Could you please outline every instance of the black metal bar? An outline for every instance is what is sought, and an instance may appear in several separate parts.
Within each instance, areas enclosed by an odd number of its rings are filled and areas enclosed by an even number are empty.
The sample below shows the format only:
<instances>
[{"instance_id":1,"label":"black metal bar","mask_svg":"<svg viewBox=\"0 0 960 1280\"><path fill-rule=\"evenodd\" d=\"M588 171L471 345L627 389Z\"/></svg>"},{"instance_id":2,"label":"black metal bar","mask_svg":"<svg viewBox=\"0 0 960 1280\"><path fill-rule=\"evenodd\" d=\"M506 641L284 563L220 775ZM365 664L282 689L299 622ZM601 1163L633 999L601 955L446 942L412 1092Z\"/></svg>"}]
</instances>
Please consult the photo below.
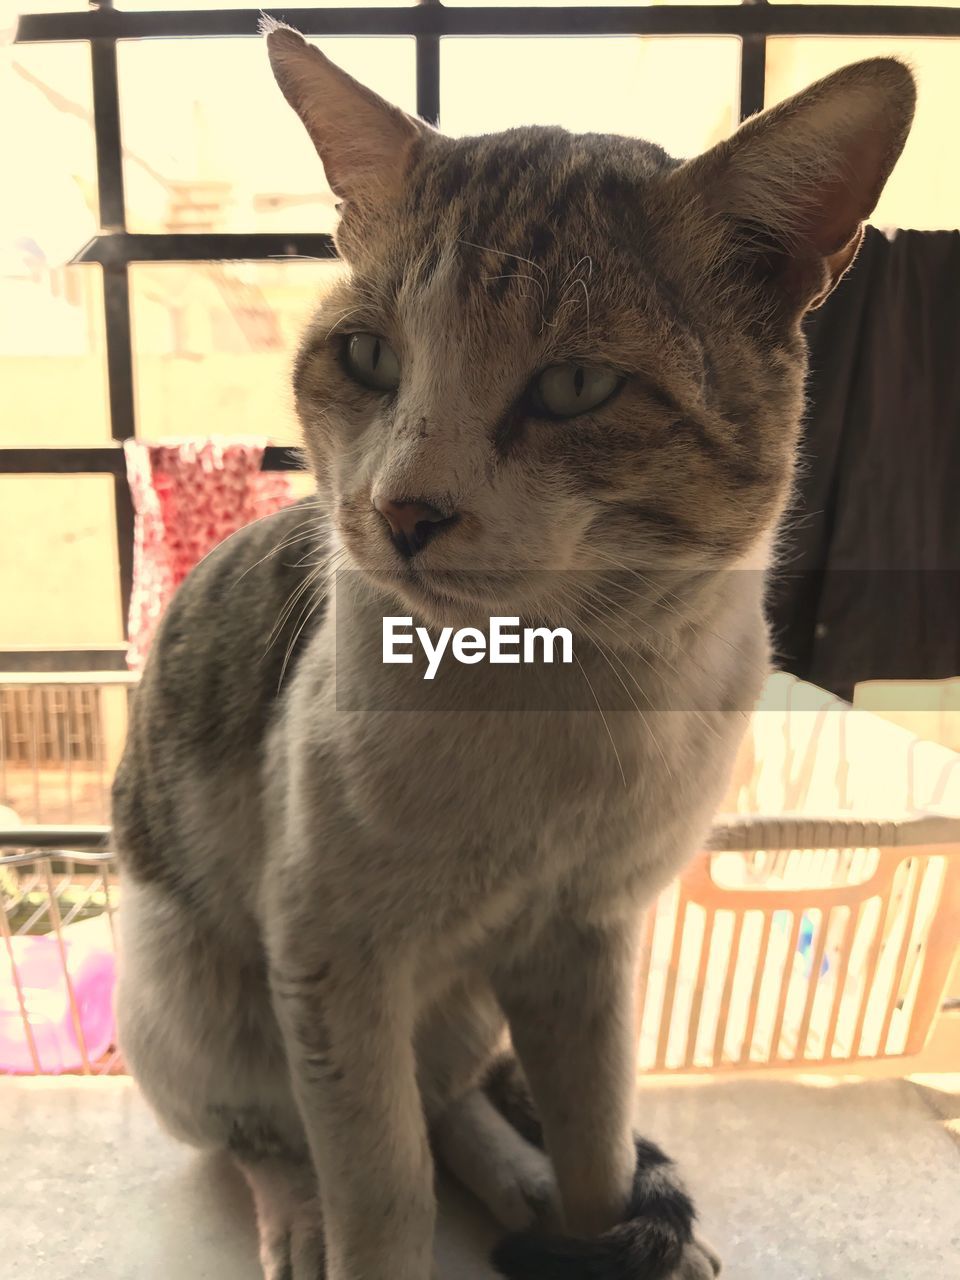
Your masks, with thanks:
<instances>
[{"instance_id":1,"label":"black metal bar","mask_svg":"<svg viewBox=\"0 0 960 1280\"><path fill-rule=\"evenodd\" d=\"M416 38L416 75L417 113L423 119L434 125L439 124L440 114L440 56L439 37L434 34L419 34ZM435 7L440 0L420 0L421 7Z\"/></svg>"},{"instance_id":2,"label":"black metal bar","mask_svg":"<svg viewBox=\"0 0 960 1280\"><path fill-rule=\"evenodd\" d=\"M117 233L98 235L79 251L71 261L75 263L99 263L106 267L124 268L128 262L147 261L265 260L274 258L287 259L306 258L335 259L337 255L331 235L317 233L295 234L275 233Z\"/></svg>"},{"instance_id":3,"label":"black metal bar","mask_svg":"<svg viewBox=\"0 0 960 1280\"><path fill-rule=\"evenodd\" d=\"M906 6L788 4L719 6L706 4L686 6L582 6L566 8L446 8L440 5L385 8L266 10L271 16L291 22L307 35L434 35L595 35L599 34L726 35L960 36L960 9L926 6ZM257 36L261 9L166 11L137 11L100 8L89 12L26 14L19 19L16 39L20 42L114 38L157 38L187 36Z\"/></svg>"},{"instance_id":4,"label":"black metal bar","mask_svg":"<svg viewBox=\"0 0 960 1280\"><path fill-rule=\"evenodd\" d=\"M113 38L102 37L91 40L92 85L99 202L99 224L105 232L122 235L126 228L122 143L116 42ZM135 435L135 397L128 272L126 261L104 263L103 280L106 348L111 436L118 442ZM122 624L126 636L133 577L133 541L135 513L125 473L114 472L114 511L121 598Z\"/></svg>"},{"instance_id":5,"label":"black metal bar","mask_svg":"<svg viewBox=\"0 0 960 1280\"><path fill-rule=\"evenodd\" d=\"M121 617L124 637L129 635L130 602L132 595L134 568L134 544L135 514L131 492L125 475L114 477L114 504L116 537L121 599Z\"/></svg>"},{"instance_id":6,"label":"black metal bar","mask_svg":"<svg viewBox=\"0 0 960 1280\"><path fill-rule=\"evenodd\" d=\"M103 270L107 363L111 434L117 442L135 436L135 400L128 271L126 265L108 265ZM125 470L115 474L114 493L115 524L120 581L122 620L125 637L128 632L128 621L133 579L133 539L135 515Z\"/></svg>"},{"instance_id":7,"label":"black metal bar","mask_svg":"<svg viewBox=\"0 0 960 1280\"><path fill-rule=\"evenodd\" d=\"M104 264L103 279L110 419L112 439L121 441L135 434L135 407L133 362L128 274L126 264L112 261Z\"/></svg>"},{"instance_id":8,"label":"black metal bar","mask_svg":"<svg viewBox=\"0 0 960 1280\"><path fill-rule=\"evenodd\" d=\"M763 109L765 96L766 60L766 40L764 36L750 35L743 38L741 49L741 62L739 116L740 122Z\"/></svg>"},{"instance_id":9,"label":"black metal bar","mask_svg":"<svg viewBox=\"0 0 960 1280\"><path fill-rule=\"evenodd\" d=\"M126 475L123 450L115 446L89 447L71 446L57 448L30 447L0 448L0 474L100 474L104 473L120 476Z\"/></svg>"},{"instance_id":10,"label":"black metal bar","mask_svg":"<svg viewBox=\"0 0 960 1280\"><path fill-rule=\"evenodd\" d=\"M292 446L269 445L265 448L260 470L269 471L301 471L306 470L305 460L299 451Z\"/></svg>"},{"instance_id":11,"label":"black metal bar","mask_svg":"<svg viewBox=\"0 0 960 1280\"><path fill-rule=\"evenodd\" d=\"M107 230L123 230L125 226L125 208L122 165L122 148L116 44L113 39L94 39L91 44L92 88L95 130L100 226Z\"/></svg>"},{"instance_id":12,"label":"black metal bar","mask_svg":"<svg viewBox=\"0 0 960 1280\"><path fill-rule=\"evenodd\" d=\"M68 673L127 673L126 645L102 649L62 649L34 650L24 649L0 650L0 674L47 674L54 675Z\"/></svg>"},{"instance_id":13,"label":"black metal bar","mask_svg":"<svg viewBox=\"0 0 960 1280\"><path fill-rule=\"evenodd\" d=\"M26 825L22 827L0 829L0 848L6 847L66 851L74 849L97 850L107 848L112 830L109 826L70 826Z\"/></svg>"},{"instance_id":14,"label":"black metal bar","mask_svg":"<svg viewBox=\"0 0 960 1280\"><path fill-rule=\"evenodd\" d=\"M741 121L763 109L765 96L766 60L766 34L747 34L742 38L741 47L739 117ZM767 6L767 0L741 0L745 6L762 7Z\"/></svg>"},{"instance_id":15,"label":"black metal bar","mask_svg":"<svg viewBox=\"0 0 960 1280\"><path fill-rule=\"evenodd\" d=\"M115 446L70 446L66 447L0 447L0 474L109 474L125 481L126 471L123 450ZM305 469L302 459L294 446L268 445L263 452L262 469L266 471L299 471Z\"/></svg>"}]
</instances>

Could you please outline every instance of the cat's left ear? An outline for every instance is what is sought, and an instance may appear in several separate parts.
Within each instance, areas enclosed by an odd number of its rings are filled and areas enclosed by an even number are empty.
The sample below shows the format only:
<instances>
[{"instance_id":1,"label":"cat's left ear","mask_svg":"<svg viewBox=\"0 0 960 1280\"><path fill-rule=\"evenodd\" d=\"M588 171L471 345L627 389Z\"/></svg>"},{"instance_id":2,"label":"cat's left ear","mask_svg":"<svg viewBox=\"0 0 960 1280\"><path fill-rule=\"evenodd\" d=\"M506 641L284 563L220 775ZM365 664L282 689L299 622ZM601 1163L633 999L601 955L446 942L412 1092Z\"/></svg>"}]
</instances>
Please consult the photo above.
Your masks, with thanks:
<instances>
[{"instance_id":1,"label":"cat's left ear","mask_svg":"<svg viewBox=\"0 0 960 1280\"><path fill-rule=\"evenodd\" d=\"M708 214L706 237L719 234L715 260L733 245L736 261L775 287L791 308L802 311L821 304L853 261L863 235L863 229L902 150L912 122L916 96L914 80L906 66L894 59L876 58L845 67L784 102L748 120L732 137L674 172L679 208L698 208Z\"/></svg>"},{"instance_id":2,"label":"cat's left ear","mask_svg":"<svg viewBox=\"0 0 960 1280\"><path fill-rule=\"evenodd\" d=\"M348 75L294 29L264 17L261 23L274 76L286 99L302 121L321 158L330 187L341 199L374 206L394 198L401 190L412 144L420 137L432 132L426 124L409 116Z\"/></svg>"}]
</instances>

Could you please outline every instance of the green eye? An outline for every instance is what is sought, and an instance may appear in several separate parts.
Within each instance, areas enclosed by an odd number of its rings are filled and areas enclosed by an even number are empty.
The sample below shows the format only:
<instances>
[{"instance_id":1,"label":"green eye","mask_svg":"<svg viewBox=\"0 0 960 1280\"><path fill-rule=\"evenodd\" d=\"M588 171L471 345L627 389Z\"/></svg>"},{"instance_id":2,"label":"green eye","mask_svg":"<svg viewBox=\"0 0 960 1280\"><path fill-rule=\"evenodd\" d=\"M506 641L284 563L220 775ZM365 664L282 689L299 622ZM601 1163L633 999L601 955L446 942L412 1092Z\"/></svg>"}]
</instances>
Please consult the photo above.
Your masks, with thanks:
<instances>
[{"instance_id":1,"label":"green eye","mask_svg":"<svg viewBox=\"0 0 960 1280\"><path fill-rule=\"evenodd\" d=\"M377 335L366 333L355 333L348 336L345 349L345 362L348 373L358 382L373 390L384 392L394 390L400 383L400 364L396 353L385 339Z\"/></svg>"},{"instance_id":2,"label":"green eye","mask_svg":"<svg viewBox=\"0 0 960 1280\"><path fill-rule=\"evenodd\" d=\"M573 364L558 364L548 368L535 380L533 387L535 402L553 416L564 418L574 417L599 407L618 389L623 380L621 376L611 370Z\"/></svg>"}]
</instances>

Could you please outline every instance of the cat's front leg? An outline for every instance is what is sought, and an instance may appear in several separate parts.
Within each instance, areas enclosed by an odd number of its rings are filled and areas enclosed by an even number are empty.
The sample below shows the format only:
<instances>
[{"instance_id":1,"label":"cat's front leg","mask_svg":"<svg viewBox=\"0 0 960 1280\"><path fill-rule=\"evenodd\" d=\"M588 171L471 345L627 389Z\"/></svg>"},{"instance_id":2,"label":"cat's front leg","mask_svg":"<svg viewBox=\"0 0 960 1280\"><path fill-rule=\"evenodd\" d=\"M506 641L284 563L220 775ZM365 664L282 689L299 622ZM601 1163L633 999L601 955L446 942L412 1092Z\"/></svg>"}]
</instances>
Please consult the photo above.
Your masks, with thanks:
<instances>
[{"instance_id":1,"label":"cat's front leg","mask_svg":"<svg viewBox=\"0 0 960 1280\"><path fill-rule=\"evenodd\" d=\"M543 1126L546 1145L556 1172L567 1228L576 1235L595 1236L623 1220L630 1202L635 1162L632 1126L635 1097L635 1033L634 1026L635 930L632 923L581 924L558 918L495 976L496 991L508 1018L515 1049L524 1068Z\"/></svg>"},{"instance_id":2,"label":"cat's front leg","mask_svg":"<svg viewBox=\"0 0 960 1280\"><path fill-rule=\"evenodd\" d=\"M430 1277L435 1213L433 1170L416 1076L413 1043L414 1019L410 966L397 956L383 956L343 938L326 938L320 949L316 930L307 937L297 934L271 950L271 989L286 1047L293 1086L318 1177L326 1248L326 1280L426 1280Z\"/></svg>"}]
</instances>

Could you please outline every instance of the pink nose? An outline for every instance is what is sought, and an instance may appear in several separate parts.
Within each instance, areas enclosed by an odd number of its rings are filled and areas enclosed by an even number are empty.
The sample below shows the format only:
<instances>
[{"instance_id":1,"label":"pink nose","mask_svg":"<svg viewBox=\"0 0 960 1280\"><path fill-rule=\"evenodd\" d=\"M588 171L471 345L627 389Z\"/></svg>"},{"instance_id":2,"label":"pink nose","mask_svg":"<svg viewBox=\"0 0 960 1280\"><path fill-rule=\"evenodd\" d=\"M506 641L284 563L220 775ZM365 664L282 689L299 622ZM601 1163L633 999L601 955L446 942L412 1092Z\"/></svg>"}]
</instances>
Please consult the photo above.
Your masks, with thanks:
<instances>
[{"instance_id":1,"label":"pink nose","mask_svg":"<svg viewBox=\"0 0 960 1280\"><path fill-rule=\"evenodd\" d=\"M457 515L446 516L434 506L423 499L399 500L375 496L372 504L389 525L391 539L402 556L408 558L419 552L436 533L456 522Z\"/></svg>"}]
</instances>

